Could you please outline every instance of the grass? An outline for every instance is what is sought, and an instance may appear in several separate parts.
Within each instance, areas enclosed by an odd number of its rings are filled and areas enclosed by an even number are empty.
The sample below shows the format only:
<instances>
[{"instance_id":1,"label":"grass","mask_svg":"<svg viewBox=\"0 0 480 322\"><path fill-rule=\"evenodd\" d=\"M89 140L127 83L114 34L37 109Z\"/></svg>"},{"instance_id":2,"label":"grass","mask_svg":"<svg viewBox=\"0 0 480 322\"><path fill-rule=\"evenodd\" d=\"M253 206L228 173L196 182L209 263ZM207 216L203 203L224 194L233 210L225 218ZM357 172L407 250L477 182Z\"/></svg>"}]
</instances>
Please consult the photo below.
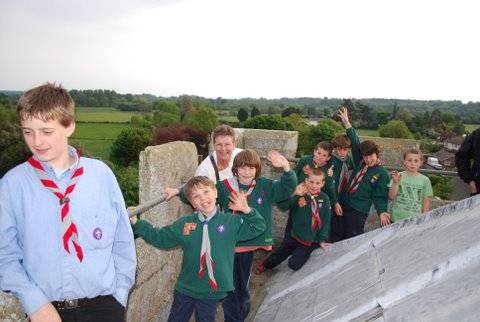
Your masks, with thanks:
<instances>
[{"instance_id":1,"label":"grass","mask_svg":"<svg viewBox=\"0 0 480 322\"><path fill-rule=\"evenodd\" d=\"M474 131L475 130L480 127L480 124L464 124L465 128L466 131L470 133Z\"/></svg>"},{"instance_id":2,"label":"grass","mask_svg":"<svg viewBox=\"0 0 480 322\"><path fill-rule=\"evenodd\" d=\"M110 149L114 139L119 135L121 131L130 127L130 124L114 123L77 123L75 132L71 139L71 143L75 144L79 144L82 148L85 154L94 157L98 157L107 160L109 159Z\"/></svg>"},{"instance_id":3,"label":"grass","mask_svg":"<svg viewBox=\"0 0 480 322\"><path fill-rule=\"evenodd\" d=\"M378 130L368 129L357 129L359 135L362 136L373 136L378 137L379 135Z\"/></svg>"},{"instance_id":4,"label":"grass","mask_svg":"<svg viewBox=\"0 0 480 322\"><path fill-rule=\"evenodd\" d=\"M130 122L131 117L134 115L140 115L140 113L131 111L120 111L114 108L108 107L76 107L76 120L79 122L100 122L123 123Z\"/></svg>"}]
</instances>

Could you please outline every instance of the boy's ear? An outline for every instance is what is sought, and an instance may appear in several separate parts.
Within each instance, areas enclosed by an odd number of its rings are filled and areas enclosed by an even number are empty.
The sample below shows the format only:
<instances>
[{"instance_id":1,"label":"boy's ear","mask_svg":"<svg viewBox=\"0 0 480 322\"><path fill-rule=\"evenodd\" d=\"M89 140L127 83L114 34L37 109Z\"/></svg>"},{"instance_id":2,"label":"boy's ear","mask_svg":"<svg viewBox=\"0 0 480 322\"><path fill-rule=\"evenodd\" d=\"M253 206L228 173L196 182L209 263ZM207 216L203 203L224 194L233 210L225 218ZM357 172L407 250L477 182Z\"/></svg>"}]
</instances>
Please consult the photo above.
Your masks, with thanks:
<instances>
[{"instance_id":1,"label":"boy's ear","mask_svg":"<svg viewBox=\"0 0 480 322\"><path fill-rule=\"evenodd\" d=\"M67 137L69 137L74 133L76 126L76 124L73 120L66 128L67 133Z\"/></svg>"}]
</instances>

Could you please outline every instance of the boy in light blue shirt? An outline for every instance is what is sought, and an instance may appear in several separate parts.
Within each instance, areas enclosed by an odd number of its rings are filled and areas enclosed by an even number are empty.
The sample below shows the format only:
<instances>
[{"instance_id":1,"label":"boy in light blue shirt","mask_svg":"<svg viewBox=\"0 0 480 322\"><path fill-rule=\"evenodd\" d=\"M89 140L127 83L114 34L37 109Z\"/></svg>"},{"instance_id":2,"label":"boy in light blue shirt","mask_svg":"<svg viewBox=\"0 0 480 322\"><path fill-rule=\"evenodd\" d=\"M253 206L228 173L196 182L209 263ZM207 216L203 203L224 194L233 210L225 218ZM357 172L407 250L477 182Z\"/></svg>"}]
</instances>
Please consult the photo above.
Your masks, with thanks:
<instances>
[{"instance_id":1,"label":"boy in light blue shirt","mask_svg":"<svg viewBox=\"0 0 480 322\"><path fill-rule=\"evenodd\" d=\"M136 263L135 247L132 232L121 191L111 170L103 163L97 160L81 157L76 150L68 145L68 139L75 131L74 112L74 103L67 90L54 84L47 83L26 92L18 101L17 108L24 139L33 155L28 161L10 170L0 181L0 288L4 291L10 291L19 299L32 322L83 321L123 321L129 291L134 282Z\"/></svg>"}]
</instances>

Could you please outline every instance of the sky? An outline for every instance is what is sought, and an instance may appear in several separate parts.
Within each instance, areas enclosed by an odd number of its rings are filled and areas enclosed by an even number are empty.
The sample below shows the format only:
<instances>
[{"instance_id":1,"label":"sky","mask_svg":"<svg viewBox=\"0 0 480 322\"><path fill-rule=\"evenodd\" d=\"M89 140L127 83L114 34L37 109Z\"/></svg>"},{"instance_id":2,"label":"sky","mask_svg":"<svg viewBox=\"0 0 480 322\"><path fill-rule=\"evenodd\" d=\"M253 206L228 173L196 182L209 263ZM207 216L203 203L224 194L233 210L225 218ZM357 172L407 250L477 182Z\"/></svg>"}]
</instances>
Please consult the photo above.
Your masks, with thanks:
<instances>
[{"instance_id":1,"label":"sky","mask_svg":"<svg viewBox=\"0 0 480 322\"><path fill-rule=\"evenodd\" d=\"M60 83L69 89L112 89L120 93L148 93L160 96L195 95L213 98L219 97L230 98L252 97L257 98L308 97L355 98L381 98L480 101L480 54L478 5L476 1L450 0L333 0L86 0L0 0L0 90L25 90L49 81Z\"/></svg>"}]
</instances>

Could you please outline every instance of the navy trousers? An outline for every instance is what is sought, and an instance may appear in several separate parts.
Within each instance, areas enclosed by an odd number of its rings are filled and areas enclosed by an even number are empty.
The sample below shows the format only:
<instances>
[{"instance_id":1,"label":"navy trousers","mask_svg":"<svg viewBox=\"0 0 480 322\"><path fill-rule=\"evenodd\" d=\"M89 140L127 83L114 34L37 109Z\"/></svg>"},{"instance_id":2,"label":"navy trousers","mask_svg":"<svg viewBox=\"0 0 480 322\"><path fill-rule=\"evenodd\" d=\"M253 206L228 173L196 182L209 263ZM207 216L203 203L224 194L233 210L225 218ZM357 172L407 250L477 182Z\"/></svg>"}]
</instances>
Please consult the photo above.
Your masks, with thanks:
<instances>
[{"instance_id":1,"label":"navy trousers","mask_svg":"<svg viewBox=\"0 0 480 322\"><path fill-rule=\"evenodd\" d=\"M188 322L194 311L195 311L195 322L214 322L215 320L216 309L220 301L215 299L196 299L181 293L175 290L173 301L168 319L168 322Z\"/></svg>"},{"instance_id":2,"label":"navy trousers","mask_svg":"<svg viewBox=\"0 0 480 322\"><path fill-rule=\"evenodd\" d=\"M362 213L346 204L342 204L343 212L343 216L338 216L332 213L331 236L331 241L336 242L356 236L364 233L364 227L368 214Z\"/></svg>"},{"instance_id":3,"label":"navy trousers","mask_svg":"<svg viewBox=\"0 0 480 322\"><path fill-rule=\"evenodd\" d=\"M225 322L243 322L249 314L250 308L250 304L249 281L253 258L254 252L237 253L235 254L234 265L234 284L235 290L229 293L228 295L222 303L222 305L224 312L224 318Z\"/></svg>"},{"instance_id":4,"label":"navy trousers","mask_svg":"<svg viewBox=\"0 0 480 322\"><path fill-rule=\"evenodd\" d=\"M311 246L307 246L300 243L296 240L290 236L284 238L282 243L276 251L266 258L263 264L265 268L271 269L278 265L285 260L290 256L288 262L288 266L293 270L297 270L301 268L307 261L311 255L312 251L319 247L317 243Z\"/></svg>"}]
</instances>

